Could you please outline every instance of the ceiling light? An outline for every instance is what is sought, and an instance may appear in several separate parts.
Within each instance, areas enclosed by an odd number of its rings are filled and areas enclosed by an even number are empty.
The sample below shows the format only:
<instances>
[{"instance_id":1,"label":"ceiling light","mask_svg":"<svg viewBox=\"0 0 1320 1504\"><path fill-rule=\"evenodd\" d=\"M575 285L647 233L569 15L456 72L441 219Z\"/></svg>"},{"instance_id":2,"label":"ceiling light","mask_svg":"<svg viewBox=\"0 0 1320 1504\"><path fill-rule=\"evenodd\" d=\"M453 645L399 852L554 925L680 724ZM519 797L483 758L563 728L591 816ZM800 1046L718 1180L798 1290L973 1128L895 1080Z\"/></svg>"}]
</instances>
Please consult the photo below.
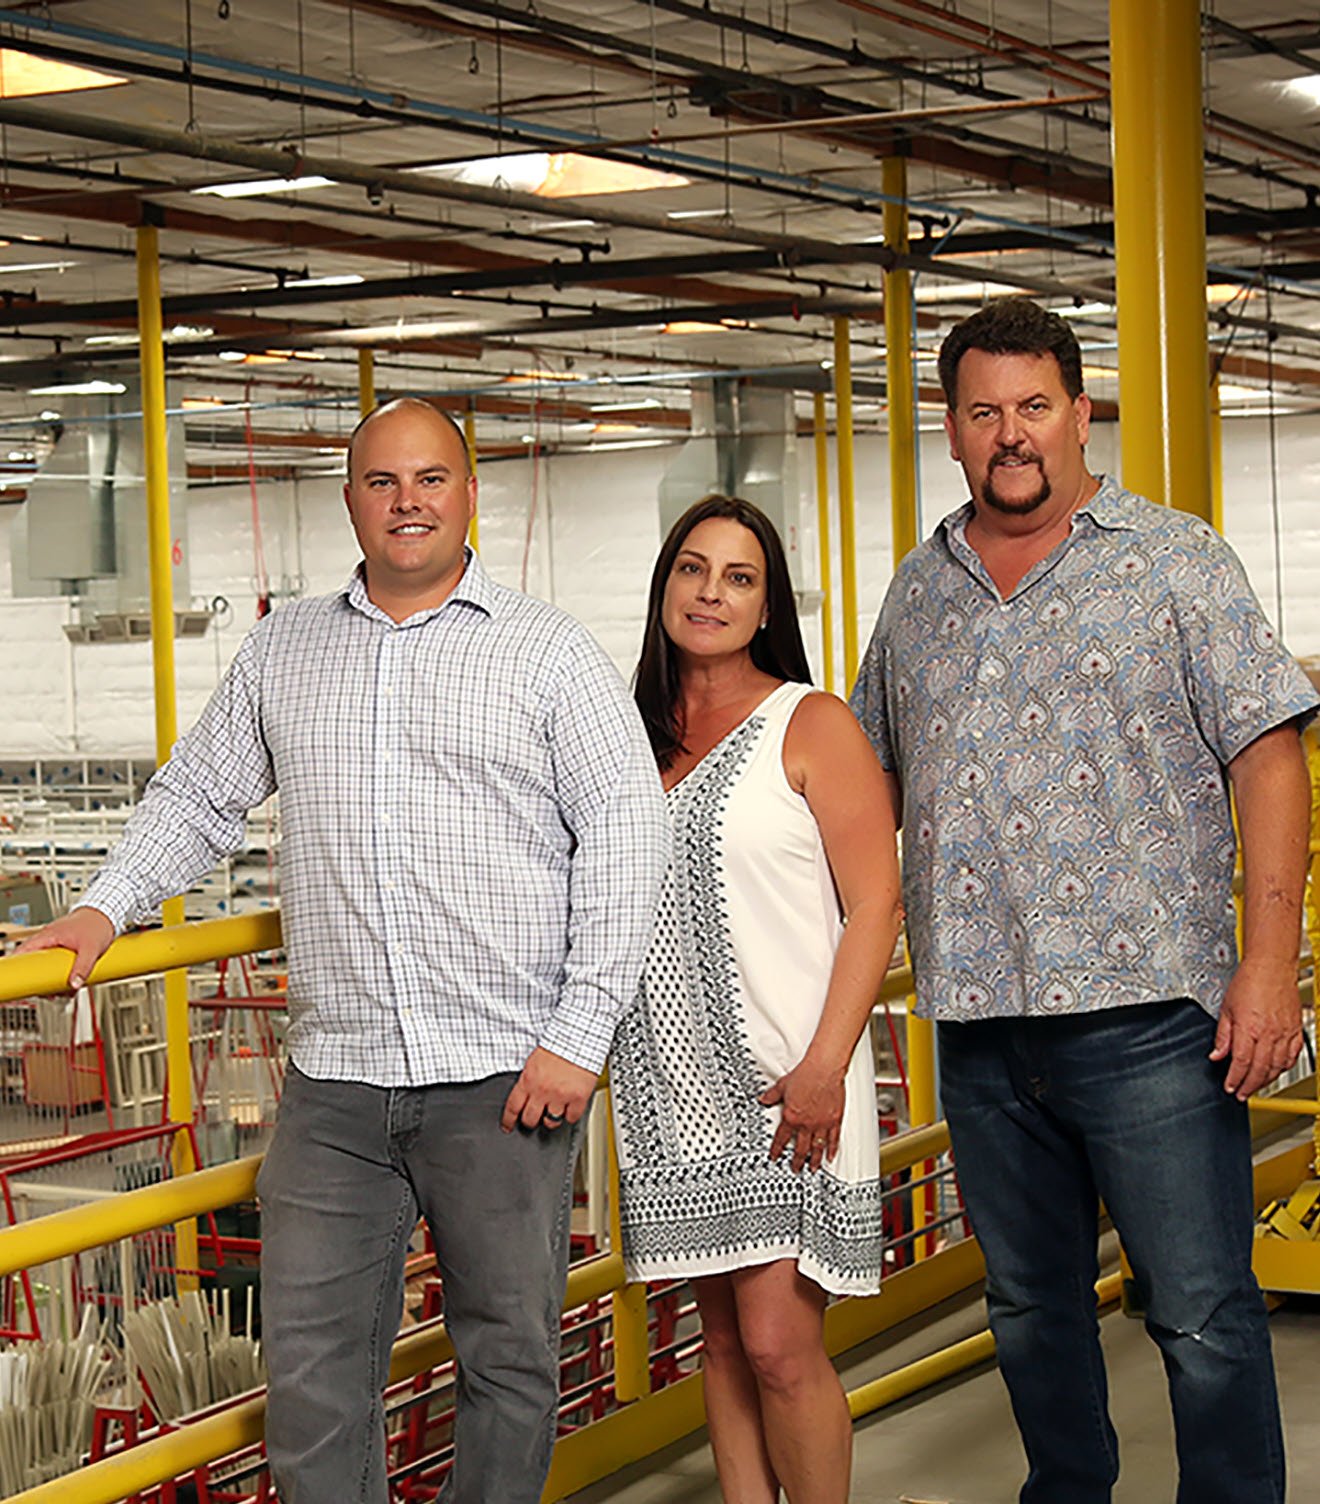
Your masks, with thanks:
<instances>
[{"instance_id":1,"label":"ceiling light","mask_svg":"<svg viewBox=\"0 0 1320 1504\"><path fill-rule=\"evenodd\" d=\"M60 383L28 389L30 395L66 394L71 395L116 395L124 393L127 388L123 383L100 380L89 380L84 382Z\"/></svg>"},{"instance_id":2,"label":"ceiling light","mask_svg":"<svg viewBox=\"0 0 1320 1504\"><path fill-rule=\"evenodd\" d=\"M1084 380L1090 381L1094 380L1099 381L1118 378L1119 373L1117 367L1108 367L1083 363L1081 373Z\"/></svg>"},{"instance_id":3,"label":"ceiling light","mask_svg":"<svg viewBox=\"0 0 1320 1504\"><path fill-rule=\"evenodd\" d=\"M1300 77L1289 81L1284 87L1286 93L1294 96L1305 104L1320 105L1320 73Z\"/></svg>"},{"instance_id":4,"label":"ceiling light","mask_svg":"<svg viewBox=\"0 0 1320 1504\"><path fill-rule=\"evenodd\" d=\"M39 414L40 421L58 421L61 417L60 412L52 409L44 409Z\"/></svg>"},{"instance_id":5,"label":"ceiling light","mask_svg":"<svg viewBox=\"0 0 1320 1504\"><path fill-rule=\"evenodd\" d=\"M591 196L689 185L686 177L627 162L617 162L573 152L555 153L536 152L507 154L411 168L406 170L448 178L473 185L504 188L550 198Z\"/></svg>"},{"instance_id":6,"label":"ceiling light","mask_svg":"<svg viewBox=\"0 0 1320 1504\"><path fill-rule=\"evenodd\" d=\"M1080 304L1059 308L1053 311L1063 318L1082 318L1094 316L1111 314L1115 312L1115 305L1107 302L1095 301L1088 301Z\"/></svg>"},{"instance_id":7,"label":"ceiling light","mask_svg":"<svg viewBox=\"0 0 1320 1504\"><path fill-rule=\"evenodd\" d=\"M85 346L118 347L136 346L140 341L137 331L121 333L89 336L84 341ZM163 333L162 338L165 343L208 337L216 332L209 326L196 326L176 325Z\"/></svg>"},{"instance_id":8,"label":"ceiling light","mask_svg":"<svg viewBox=\"0 0 1320 1504\"><path fill-rule=\"evenodd\" d=\"M326 177L311 175L291 179L275 178L212 185L189 190L194 194L233 198L299 191L335 186L334 180Z\"/></svg>"},{"instance_id":9,"label":"ceiling light","mask_svg":"<svg viewBox=\"0 0 1320 1504\"><path fill-rule=\"evenodd\" d=\"M1246 301L1257 296L1257 289L1237 283L1215 283L1206 286L1206 302L1211 305L1220 305L1239 300Z\"/></svg>"},{"instance_id":10,"label":"ceiling light","mask_svg":"<svg viewBox=\"0 0 1320 1504\"><path fill-rule=\"evenodd\" d=\"M0 48L0 98L14 98L106 87L126 83L125 78L93 69L55 61L10 48Z\"/></svg>"},{"instance_id":11,"label":"ceiling light","mask_svg":"<svg viewBox=\"0 0 1320 1504\"><path fill-rule=\"evenodd\" d=\"M640 409L658 408L662 405L659 400L654 398L643 398L630 401L620 401L602 404L593 404L589 410L596 413L603 413L621 411L634 411Z\"/></svg>"},{"instance_id":12,"label":"ceiling light","mask_svg":"<svg viewBox=\"0 0 1320 1504\"><path fill-rule=\"evenodd\" d=\"M691 334L715 332L721 333L729 332L728 326L722 323L712 323L696 320L677 320L664 325L662 332L667 335L676 334Z\"/></svg>"},{"instance_id":13,"label":"ceiling light","mask_svg":"<svg viewBox=\"0 0 1320 1504\"><path fill-rule=\"evenodd\" d=\"M729 212L724 207L709 208L668 211L666 217L676 220L684 220L714 217L725 217Z\"/></svg>"},{"instance_id":14,"label":"ceiling light","mask_svg":"<svg viewBox=\"0 0 1320 1504\"><path fill-rule=\"evenodd\" d=\"M359 284L365 280L361 274L339 274L316 277L286 280L281 284L285 289L349 285Z\"/></svg>"},{"instance_id":15,"label":"ceiling light","mask_svg":"<svg viewBox=\"0 0 1320 1504\"><path fill-rule=\"evenodd\" d=\"M590 228L596 226L596 221L589 219L567 219L563 220L538 220L537 229L543 231L558 231L581 228Z\"/></svg>"},{"instance_id":16,"label":"ceiling light","mask_svg":"<svg viewBox=\"0 0 1320 1504\"><path fill-rule=\"evenodd\" d=\"M29 273L52 270L62 271L80 264L77 260L60 260L58 261L34 262L14 264L0 263L0 273L9 274Z\"/></svg>"},{"instance_id":17,"label":"ceiling light","mask_svg":"<svg viewBox=\"0 0 1320 1504\"><path fill-rule=\"evenodd\" d=\"M33 454L29 452L10 450L7 455L8 461L19 462L31 462L33 459Z\"/></svg>"},{"instance_id":18,"label":"ceiling light","mask_svg":"<svg viewBox=\"0 0 1320 1504\"><path fill-rule=\"evenodd\" d=\"M834 366L834 360L827 358L822 358L819 363L820 367L825 370L831 370Z\"/></svg>"},{"instance_id":19,"label":"ceiling light","mask_svg":"<svg viewBox=\"0 0 1320 1504\"><path fill-rule=\"evenodd\" d=\"M1271 400L1272 392L1267 388L1259 387L1250 387L1221 381L1218 386L1218 395L1221 400L1234 401L1242 401Z\"/></svg>"},{"instance_id":20,"label":"ceiling light","mask_svg":"<svg viewBox=\"0 0 1320 1504\"><path fill-rule=\"evenodd\" d=\"M186 396L181 401L180 405L185 411L223 407L229 405L225 399L212 396Z\"/></svg>"}]
</instances>

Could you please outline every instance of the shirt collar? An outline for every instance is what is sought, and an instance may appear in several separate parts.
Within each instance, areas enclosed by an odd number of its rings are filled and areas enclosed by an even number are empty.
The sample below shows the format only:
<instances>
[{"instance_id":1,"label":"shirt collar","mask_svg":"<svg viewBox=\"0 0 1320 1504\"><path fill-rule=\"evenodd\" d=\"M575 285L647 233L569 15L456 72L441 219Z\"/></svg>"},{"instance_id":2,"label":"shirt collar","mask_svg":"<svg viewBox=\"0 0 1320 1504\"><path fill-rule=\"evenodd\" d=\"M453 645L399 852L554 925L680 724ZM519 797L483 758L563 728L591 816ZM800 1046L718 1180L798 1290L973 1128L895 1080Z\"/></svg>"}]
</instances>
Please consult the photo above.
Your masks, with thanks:
<instances>
[{"instance_id":1,"label":"shirt collar","mask_svg":"<svg viewBox=\"0 0 1320 1504\"><path fill-rule=\"evenodd\" d=\"M487 616L494 616L496 607L496 588L473 550L465 545L465 570L458 583L447 597L436 606L419 611L406 619L407 625L420 625L455 604L474 607ZM353 572L337 592L349 606L367 616L401 626L406 623L395 623L370 600L366 587L365 561L359 561Z\"/></svg>"},{"instance_id":2,"label":"shirt collar","mask_svg":"<svg viewBox=\"0 0 1320 1504\"><path fill-rule=\"evenodd\" d=\"M1113 477L1102 474L1096 493L1077 508L1073 516L1087 515L1095 525L1109 529L1133 529L1139 525L1140 502L1132 493L1125 491ZM965 529L974 514L974 504L969 499L960 508L944 517L939 525L948 544L961 556L970 549L965 540Z\"/></svg>"}]
</instances>

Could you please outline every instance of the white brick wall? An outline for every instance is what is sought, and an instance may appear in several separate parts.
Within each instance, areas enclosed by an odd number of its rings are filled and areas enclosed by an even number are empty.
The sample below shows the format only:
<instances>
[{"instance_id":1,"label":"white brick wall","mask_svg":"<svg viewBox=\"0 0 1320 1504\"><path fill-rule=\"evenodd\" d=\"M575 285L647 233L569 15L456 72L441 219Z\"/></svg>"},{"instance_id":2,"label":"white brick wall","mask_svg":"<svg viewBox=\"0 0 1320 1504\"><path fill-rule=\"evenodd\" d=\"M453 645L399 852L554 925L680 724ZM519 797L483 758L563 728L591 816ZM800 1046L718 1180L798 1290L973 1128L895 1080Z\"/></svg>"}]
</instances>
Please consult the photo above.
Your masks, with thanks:
<instances>
[{"instance_id":1,"label":"white brick wall","mask_svg":"<svg viewBox=\"0 0 1320 1504\"><path fill-rule=\"evenodd\" d=\"M644 614L646 587L659 539L656 488L674 449L667 447L541 460L530 548L526 548L531 460L494 461L480 467L481 552L495 578L518 586L527 552L527 588L555 600L592 628L625 675L632 670ZM0 507L0 705L0 757L83 752L117 756L149 752L154 745L150 651L147 644L69 647L60 629L70 608L60 600L12 600L9 582L9 531L15 509ZM176 645L180 726L193 720L255 614L251 505L247 485L196 490L189 495L193 591L203 601L222 595L233 609L229 625ZM1283 418L1277 425L1284 628L1288 643L1297 653L1320 654L1320 427L1310 418ZM357 560L338 482L330 480L259 487L265 558L274 588L300 580L308 594L333 589ZM1277 613L1269 433L1265 419L1227 419L1224 425L1226 526L1271 617ZM856 442L858 541L859 641L864 645L889 576L888 459L883 437L864 434ZM930 431L921 441L922 534L964 498L960 472L950 459L942 432ZM802 457L804 551L814 556L814 472L808 444ZM1092 429L1090 464L1095 471L1114 468L1118 437L1112 424ZM808 620L804 633L814 663L819 664L819 626Z\"/></svg>"}]
</instances>

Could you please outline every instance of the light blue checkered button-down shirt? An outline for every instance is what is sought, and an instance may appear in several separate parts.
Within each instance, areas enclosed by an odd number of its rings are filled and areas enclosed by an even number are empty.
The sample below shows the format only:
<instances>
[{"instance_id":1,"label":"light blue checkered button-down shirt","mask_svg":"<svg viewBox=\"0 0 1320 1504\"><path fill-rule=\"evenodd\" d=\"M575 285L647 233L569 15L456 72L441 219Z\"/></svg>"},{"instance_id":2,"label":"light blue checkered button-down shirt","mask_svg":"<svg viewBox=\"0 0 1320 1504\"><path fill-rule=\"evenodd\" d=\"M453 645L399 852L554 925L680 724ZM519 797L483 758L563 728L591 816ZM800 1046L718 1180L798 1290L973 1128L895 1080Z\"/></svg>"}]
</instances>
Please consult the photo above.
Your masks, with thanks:
<instances>
[{"instance_id":1,"label":"light blue checkered button-down shirt","mask_svg":"<svg viewBox=\"0 0 1320 1504\"><path fill-rule=\"evenodd\" d=\"M550 606L493 583L472 555L460 584L441 605L396 624L368 600L360 568L342 592L288 604L251 630L203 714L153 779L126 832L83 899L121 927L144 917L240 845L246 813L278 788L281 802L281 902L290 981L290 1054L308 1076L390 1086L469 1080L519 1069L537 1044L595 1071L603 1065L618 1017L634 998L669 836L659 780L639 717L619 675L582 625Z\"/></svg>"}]
</instances>

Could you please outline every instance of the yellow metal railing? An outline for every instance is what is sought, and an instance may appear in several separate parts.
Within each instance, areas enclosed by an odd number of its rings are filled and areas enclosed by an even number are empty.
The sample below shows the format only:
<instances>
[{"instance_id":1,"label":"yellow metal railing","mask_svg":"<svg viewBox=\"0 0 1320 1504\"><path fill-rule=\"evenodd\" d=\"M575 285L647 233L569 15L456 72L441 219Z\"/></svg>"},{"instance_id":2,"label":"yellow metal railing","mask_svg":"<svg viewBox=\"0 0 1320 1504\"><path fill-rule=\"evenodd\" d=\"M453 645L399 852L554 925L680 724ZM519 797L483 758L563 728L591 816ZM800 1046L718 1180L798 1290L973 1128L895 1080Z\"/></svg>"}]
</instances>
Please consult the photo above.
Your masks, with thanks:
<instances>
[{"instance_id":1,"label":"yellow metal railing","mask_svg":"<svg viewBox=\"0 0 1320 1504\"><path fill-rule=\"evenodd\" d=\"M623 1261L617 1250L580 1264L569 1273L564 1310L613 1296L615 1384L619 1410L559 1440L543 1499L555 1501L699 1428L705 1422L700 1372L649 1394L645 1289L625 1283ZM227 1206L252 1196L260 1161L255 1157L181 1176L95 1203L0 1230L0 1277ZM8 1504L111 1504L260 1442L264 1431L265 1396L256 1392L71 1474L13 1496ZM826 1312L826 1345L832 1356L868 1340L977 1282L985 1270L975 1241L963 1239L887 1279L880 1294L836 1303ZM92 972L91 981L108 981L279 946L281 930L277 913L197 923L116 940ZM864 1385L848 1396L853 1416L865 1414L993 1357L993 1340L986 1331ZM69 967L68 952L45 952L0 960L0 1001L64 989ZM441 1321L411 1329L394 1344L389 1381L403 1381L452 1358L453 1350ZM881 1145L880 1172L885 1177L932 1161L950 1147L943 1122L918 1127ZM1258 1169L1258 1202L1278 1193L1298 1172L1296 1149ZM910 998L913 977L906 967L887 976L879 1001ZM1252 1104L1275 1112L1315 1112L1314 1103L1269 1097ZM1117 1297L1118 1275L1096 1287L1101 1304Z\"/></svg>"}]
</instances>

